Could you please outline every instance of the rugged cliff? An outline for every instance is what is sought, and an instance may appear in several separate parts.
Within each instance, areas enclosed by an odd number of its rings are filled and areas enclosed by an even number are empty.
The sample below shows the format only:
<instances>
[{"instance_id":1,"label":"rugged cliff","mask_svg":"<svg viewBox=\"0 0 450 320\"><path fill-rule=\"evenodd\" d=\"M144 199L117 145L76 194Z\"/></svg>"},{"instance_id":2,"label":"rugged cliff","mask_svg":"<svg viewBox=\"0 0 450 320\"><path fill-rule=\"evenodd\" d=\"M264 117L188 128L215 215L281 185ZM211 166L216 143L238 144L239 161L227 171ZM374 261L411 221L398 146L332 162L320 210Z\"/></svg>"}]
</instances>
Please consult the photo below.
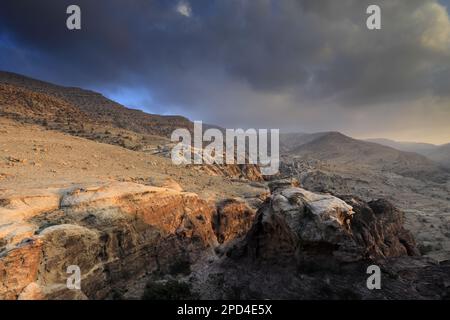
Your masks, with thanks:
<instances>
[{"instance_id":1,"label":"rugged cliff","mask_svg":"<svg viewBox=\"0 0 450 320\"><path fill-rule=\"evenodd\" d=\"M166 188L119 182L79 186L65 189L31 190L18 192L0 191L0 299L97 299L131 297L140 297L145 287L170 285L177 290L189 285L195 297L206 298L275 298L279 299L368 298L422 298L437 299L449 297L450 263L441 264L419 257L413 237L403 226L403 213L386 201L380 200L367 203L351 196L334 197L330 195L313 193L284 181L270 183L271 193L256 213L241 199L227 199L217 202L202 200L197 194L184 192L173 182ZM382 270L382 290L371 291L366 286L366 267L376 263ZM66 283L69 276L67 267L77 265L81 272L81 290L68 289Z\"/></svg>"},{"instance_id":2,"label":"rugged cliff","mask_svg":"<svg viewBox=\"0 0 450 320\"><path fill-rule=\"evenodd\" d=\"M71 190L52 190L21 195L3 195L2 205L0 209L0 236L2 240L0 264L0 299L31 298L91 298L100 299L109 297L116 286L126 285L128 281L136 280L147 273L156 271L169 272L173 265L184 261L193 262L217 244L212 227L212 218L215 208L194 194L185 193L165 188L150 187L131 183L115 183L113 184L78 188ZM67 268L70 264L80 266L82 277L82 291L66 289Z\"/></svg>"}]
</instances>

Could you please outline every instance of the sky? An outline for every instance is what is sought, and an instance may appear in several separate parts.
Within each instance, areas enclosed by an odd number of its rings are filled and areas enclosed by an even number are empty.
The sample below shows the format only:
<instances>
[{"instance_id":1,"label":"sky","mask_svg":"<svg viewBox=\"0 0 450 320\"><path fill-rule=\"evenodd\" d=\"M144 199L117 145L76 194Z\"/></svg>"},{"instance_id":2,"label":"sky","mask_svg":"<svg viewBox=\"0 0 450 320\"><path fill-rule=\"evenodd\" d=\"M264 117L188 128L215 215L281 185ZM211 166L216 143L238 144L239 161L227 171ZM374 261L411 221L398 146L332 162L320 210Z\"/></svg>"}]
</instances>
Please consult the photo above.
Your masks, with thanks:
<instances>
[{"instance_id":1,"label":"sky","mask_svg":"<svg viewBox=\"0 0 450 320\"><path fill-rule=\"evenodd\" d=\"M135 0L123 1L57 0L2 0L0 4L0 69L19 73L59 84L95 90L127 106L158 114L176 114L229 128L278 128L284 131L316 132L321 131L339 131L357 138L382 137L405 141L419 141L439 144L450 142L450 39L449 0L173 0ZM71 31L66 28L66 8L73 3L81 6L82 30ZM366 26L366 9L372 3L381 7L382 30L368 30Z\"/></svg>"}]
</instances>

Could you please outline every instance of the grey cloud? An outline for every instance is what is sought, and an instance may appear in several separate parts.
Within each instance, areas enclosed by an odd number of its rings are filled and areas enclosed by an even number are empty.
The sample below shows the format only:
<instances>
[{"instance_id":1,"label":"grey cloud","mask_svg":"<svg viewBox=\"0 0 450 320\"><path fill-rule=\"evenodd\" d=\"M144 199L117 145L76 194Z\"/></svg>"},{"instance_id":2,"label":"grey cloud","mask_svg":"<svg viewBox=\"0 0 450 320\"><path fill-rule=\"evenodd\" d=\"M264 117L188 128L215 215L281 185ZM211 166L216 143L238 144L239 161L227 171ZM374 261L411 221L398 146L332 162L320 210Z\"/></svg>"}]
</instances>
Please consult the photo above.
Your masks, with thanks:
<instances>
[{"instance_id":1,"label":"grey cloud","mask_svg":"<svg viewBox=\"0 0 450 320\"><path fill-rule=\"evenodd\" d=\"M321 110L323 119L317 127L345 127L345 118L340 113L366 109L373 113L377 106L407 104L428 95L436 96L442 101L448 101L450 77L450 28L447 11L434 0L385 0L381 1L357 0L255 0L201 0L183 1L190 5L192 14L186 17L175 10L179 1L95 1L81 0L75 1L83 10L83 31L71 32L65 29L65 8L74 1L25 1L3 0L0 6L0 33L12 38L18 49L40 58L33 62L36 66L24 68L29 73L67 84L109 89L120 87L147 86L155 102L175 111L216 122L229 124L245 122L247 114L260 124L277 123L291 127L297 124L309 127L304 118ZM367 5L375 3L382 7L382 31L368 31L365 26ZM20 61L16 58L10 62L11 68L21 69ZM446 108L446 102L442 102L441 108ZM0 66L9 66L4 61Z\"/></svg>"}]
</instances>

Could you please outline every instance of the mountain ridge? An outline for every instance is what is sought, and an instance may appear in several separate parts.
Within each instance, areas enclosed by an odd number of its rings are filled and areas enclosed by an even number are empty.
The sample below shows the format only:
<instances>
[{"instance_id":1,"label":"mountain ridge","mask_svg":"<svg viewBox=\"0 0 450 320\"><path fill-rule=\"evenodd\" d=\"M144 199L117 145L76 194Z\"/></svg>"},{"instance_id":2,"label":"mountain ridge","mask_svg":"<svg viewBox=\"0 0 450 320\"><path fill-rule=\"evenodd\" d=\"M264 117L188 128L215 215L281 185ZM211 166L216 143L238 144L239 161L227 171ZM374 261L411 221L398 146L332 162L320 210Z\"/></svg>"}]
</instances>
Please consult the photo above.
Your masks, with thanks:
<instances>
[{"instance_id":1,"label":"mountain ridge","mask_svg":"<svg viewBox=\"0 0 450 320\"><path fill-rule=\"evenodd\" d=\"M354 166L354 171L360 166L361 170L365 170L369 167L379 171L391 171L398 174L420 179L431 179L437 181L445 181L448 173L437 164L423 155L411 152L400 151L391 147L381 145L373 142L369 142L352 138L338 132L325 132L307 135L301 133L300 137L301 143L295 145L291 148L285 145L279 148L283 151L283 156L288 159L302 159L306 161L311 160L324 162L336 166ZM282 139L282 144L286 144L286 140Z\"/></svg>"},{"instance_id":2,"label":"mountain ridge","mask_svg":"<svg viewBox=\"0 0 450 320\"><path fill-rule=\"evenodd\" d=\"M62 86L10 72L0 71L0 84L4 84L16 86L27 89L33 92L41 93L58 98L78 107L82 111L91 117L95 121L106 123L121 128L143 134L160 135L168 138L175 127L192 129L192 122L184 117L176 115L169 115L167 116L147 113L137 109L132 109L122 105L112 100L97 92L76 87L66 87Z\"/></svg>"},{"instance_id":3,"label":"mountain ridge","mask_svg":"<svg viewBox=\"0 0 450 320\"><path fill-rule=\"evenodd\" d=\"M374 142L383 145L391 147L401 151L414 152L422 155L439 164L445 168L450 168L450 143L439 145L429 143L415 142L409 142L397 141L389 139L381 138L377 138L373 139L365 139L365 141Z\"/></svg>"}]
</instances>

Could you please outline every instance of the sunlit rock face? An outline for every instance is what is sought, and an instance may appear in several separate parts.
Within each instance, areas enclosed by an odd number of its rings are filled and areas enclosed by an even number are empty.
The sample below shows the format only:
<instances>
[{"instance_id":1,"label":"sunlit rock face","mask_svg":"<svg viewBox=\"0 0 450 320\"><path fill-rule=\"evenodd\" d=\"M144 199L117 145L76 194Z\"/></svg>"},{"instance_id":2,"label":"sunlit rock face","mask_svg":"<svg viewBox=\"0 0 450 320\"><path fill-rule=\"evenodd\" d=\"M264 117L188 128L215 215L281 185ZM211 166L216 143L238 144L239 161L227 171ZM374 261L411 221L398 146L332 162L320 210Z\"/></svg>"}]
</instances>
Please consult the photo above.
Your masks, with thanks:
<instances>
[{"instance_id":1,"label":"sunlit rock face","mask_svg":"<svg viewBox=\"0 0 450 320\"><path fill-rule=\"evenodd\" d=\"M1 223L0 286L0 299L83 298L103 299L109 296L115 287L137 279L147 273L156 271L169 272L173 264L182 261L193 263L201 256L210 252L217 243L212 227L212 218L215 207L194 194L181 192L173 189L152 187L131 183L113 183L66 190L37 191L28 195L5 195L0 210ZM68 290L66 283L68 276L67 267L71 265L77 265L81 271L81 290Z\"/></svg>"},{"instance_id":2,"label":"sunlit rock face","mask_svg":"<svg viewBox=\"0 0 450 320\"><path fill-rule=\"evenodd\" d=\"M218 242L222 244L238 239L246 235L253 223L255 215L255 210L249 207L247 203L238 199L226 199L217 203L217 209L215 214L213 227L217 237Z\"/></svg>"}]
</instances>

